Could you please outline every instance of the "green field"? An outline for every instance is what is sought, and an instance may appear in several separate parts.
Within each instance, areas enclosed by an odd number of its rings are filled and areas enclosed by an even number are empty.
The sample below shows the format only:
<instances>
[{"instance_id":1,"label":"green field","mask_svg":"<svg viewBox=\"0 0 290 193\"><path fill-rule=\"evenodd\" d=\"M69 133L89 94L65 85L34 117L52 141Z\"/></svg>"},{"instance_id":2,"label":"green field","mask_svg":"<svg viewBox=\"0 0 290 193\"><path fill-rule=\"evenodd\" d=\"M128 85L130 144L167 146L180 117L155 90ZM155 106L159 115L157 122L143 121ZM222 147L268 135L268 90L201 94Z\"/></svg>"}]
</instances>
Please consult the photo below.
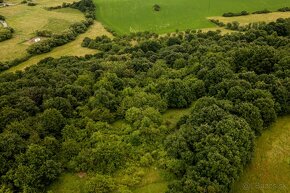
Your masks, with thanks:
<instances>
[{"instance_id":1,"label":"green field","mask_svg":"<svg viewBox=\"0 0 290 193\"><path fill-rule=\"evenodd\" d=\"M215 26L205 18L212 16L217 16L221 15L225 12L238 12L244 10L251 12L264 9L275 10L282 7L290 6L290 0L218 0L149 0L94 0L97 7L96 16L97 14L97 19L110 28L121 34L132 32L141 31L151 31L159 33L163 33L175 31L177 29L182 30L195 28L196 29L212 27ZM153 4L157 4L161 6L161 11L159 12L153 11Z\"/></svg>"},{"instance_id":2,"label":"green field","mask_svg":"<svg viewBox=\"0 0 290 193\"><path fill-rule=\"evenodd\" d=\"M257 139L254 157L252 161L245 170L239 181L235 183L232 189L232 193L276 193L290 193L290 126L290 118L288 115L287 117L279 118L276 123L275 123Z\"/></svg>"},{"instance_id":3,"label":"green field","mask_svg":"<svg viewBox=\"0 0 290 193\"><path fill-rule=\"evenodd\" d=\"M105 35L111 37L112 35L104 29L101 23L97 22L95 22L88 30L88 31L83 34L79 35L75 40L64 45L53 49L53 50L47 53L42 54L34 56L27 60L27 61L23 62L16 66L12 67L2 73L7 73L11 72L22 71L26 68L32 65L36 65L39 61L48 57L61 58L59 57L66 56L83 56L87 54L93 54L97 52L95 50L82 47L81 44L84 38L87 37L93 38L97 36L100 36Z\"/></svg>"},{"instance_id":4,"label":"green field","mask_svg":"<svg viewBox=\"0 0 290 193\"><path fill-rule=\"evenodd\" d=\"M32 44L29 40L35 37L35 31L40 30L49 30L55 33L59 33L69 28L71 24L81 21L85 19L83 13L76 9L66 8L57 10L49 11L43 8L46 7L60 5L64 2L72 2L72 0L38 0L36 6L27 6L26 4L22 4L1 8L0 9L0 15L5 16L7 21L8 25L14 28L15 32L13 35L12 39L7 40L0 43L0 62L8 61L25 56L27 54L26 49ZM17 0L17 2L22 2L19 0Z\"/></svg>"}]
</instances>

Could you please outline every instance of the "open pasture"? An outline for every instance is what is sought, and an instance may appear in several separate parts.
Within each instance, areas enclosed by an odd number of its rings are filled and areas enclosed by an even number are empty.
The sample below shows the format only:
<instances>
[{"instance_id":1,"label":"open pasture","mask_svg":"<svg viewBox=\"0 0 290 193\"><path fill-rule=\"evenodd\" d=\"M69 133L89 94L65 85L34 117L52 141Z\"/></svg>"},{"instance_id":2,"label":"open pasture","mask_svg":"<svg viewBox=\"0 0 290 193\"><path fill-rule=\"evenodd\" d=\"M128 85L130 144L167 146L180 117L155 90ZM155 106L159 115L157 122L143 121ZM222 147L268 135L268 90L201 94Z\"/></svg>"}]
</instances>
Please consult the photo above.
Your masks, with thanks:
<instances>
[{"instance_id":1,"label":"open pasture","mask_svg":"<svg viewBox=\"0 0 290 193\"><path fill-rule=\"evenodd\" d=\"M97 19L110 28L121 34L125 34L130 32L145 31L151 31L159 33L165 33L175 31L176 29L180 30L191 29L197 29L213 27L214 25L207 20L207 17L215 16L219 16L226 12L239 12L245 10L251 12L264 9L275 10L282 7L290 6L290 0L218 0L148 0L94 0L97 7L96 13ZM160 11L154 11L153 7L156 3L161 7Z\"/></svg>"},{"instance_id":2,"label":"open pasture","mask_svg":"<svg viewBox=\"0 0 290 193\"><path fill-rule=\"evenodd\" d=\"M256 142L256 147L253 158L251 162L244 171L243 175L241 177L233 186L231 193L245 193L249 192L254 193L288 193L290 190L290 147L289 143L290 139L290 117L286 116L278 119L276 123L275 123L258 138Z\"/></svg>"},{"instance_id":3,"label":"open pasture","mask_svg":"<svg viewBox=\"0 0 290 193\"><path fill-rule=\"evenodd\" d=\"M9 26L15 29L15 33L13 34L13 38L0 43L0 61L12 60L16 58L22 57L26 55L26 49L30 44L27 42L36 35L33 33L37 30L49 30L56 33L61 32L66 29L72 24L79 21L84 20L84 14L78 10L69 8L62 9L50 11L43 9L46 7L60 5L64 2L72 2L72 0L65 1L63 0L59 1L55 0L38 0L36 6L28 6L25 4L18 4L18 5L0 8L0 15L6 16L6 20Z\"/></svg>"}]
</instances>

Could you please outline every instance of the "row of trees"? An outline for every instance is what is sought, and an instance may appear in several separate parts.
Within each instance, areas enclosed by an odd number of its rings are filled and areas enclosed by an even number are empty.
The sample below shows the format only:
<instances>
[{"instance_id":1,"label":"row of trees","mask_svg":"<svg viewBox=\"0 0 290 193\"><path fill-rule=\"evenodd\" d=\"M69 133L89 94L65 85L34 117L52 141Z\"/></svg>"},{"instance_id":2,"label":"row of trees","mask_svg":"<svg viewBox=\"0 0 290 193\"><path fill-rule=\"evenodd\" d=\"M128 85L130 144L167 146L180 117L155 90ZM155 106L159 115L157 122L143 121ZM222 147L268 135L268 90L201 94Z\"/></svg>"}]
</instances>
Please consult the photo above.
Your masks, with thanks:
<instances>
[{"instance_id":1,"label":"row of trees","mask_svg":"<svg viewBox=\"0 0 290 193\"><path fill-rule=\"evenodd\" d=\"M231 17L242 16L249 15L250 13L246 11L242 11L237 13L229 12L225 13L224 12L223 17ZM252 12L252 14L264 14L271 13L272 11L265 9L261 10L260 10ZM290 11L290 7L282 7L284 8L280 8L276 11L281 12L288 12Z\"/></svg>"},{"instance_id":2,"label":"row of trees","mask_svg":"<svg viewBox=\"0 0 290 193\"><path fill-rule=\"evenodd\" d=\"M152 33L140 33L117 37L113 39L102 37L84 40L83 46L100 49L97 54L83 57L63 57L59 59L47 58L23 72L9 73L0 75L0 161L1 191L22 192L45 192L50 184L63 172L84 172L88 174L88 180L84 187L87 192L129 192L142 181L144 174L142 168L154 166L168 171L172 176L167 192L227 192L251 158L253 150L253 139L261 134L278 116L290 113L290 84L289 31L285 30L289 24L289 18L266 25L261 29L251 29L243 33L228 34L223 36L217 32L202 33L188 30L183 32L160 37ZM181 118L175 127L171 127L162 115L167 109L190 107L194 103L193 107L188 115Z\"/></svg>"}]
</instances>

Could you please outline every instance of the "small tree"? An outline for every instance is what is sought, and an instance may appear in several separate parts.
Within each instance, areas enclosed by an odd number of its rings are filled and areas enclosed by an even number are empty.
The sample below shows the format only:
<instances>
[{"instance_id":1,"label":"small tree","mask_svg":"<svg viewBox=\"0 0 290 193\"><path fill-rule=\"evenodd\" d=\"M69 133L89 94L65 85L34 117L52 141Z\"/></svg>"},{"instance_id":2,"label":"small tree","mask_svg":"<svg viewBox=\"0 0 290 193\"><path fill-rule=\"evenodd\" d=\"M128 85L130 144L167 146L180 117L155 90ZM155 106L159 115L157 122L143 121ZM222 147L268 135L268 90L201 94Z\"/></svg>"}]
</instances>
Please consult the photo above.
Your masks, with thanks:
<instances>
[{"instance_id":1,"label":"small tree","mask_svg":"<svg viewBox=\"0 0 290 193\"><path fill-rule=\"evenodd\" d=\"M154 11L160 11L161 9L160 5L156 4L153 6ZM0 1L1 1L2 0L0 0Z\"/></svg>"}]
</instances>

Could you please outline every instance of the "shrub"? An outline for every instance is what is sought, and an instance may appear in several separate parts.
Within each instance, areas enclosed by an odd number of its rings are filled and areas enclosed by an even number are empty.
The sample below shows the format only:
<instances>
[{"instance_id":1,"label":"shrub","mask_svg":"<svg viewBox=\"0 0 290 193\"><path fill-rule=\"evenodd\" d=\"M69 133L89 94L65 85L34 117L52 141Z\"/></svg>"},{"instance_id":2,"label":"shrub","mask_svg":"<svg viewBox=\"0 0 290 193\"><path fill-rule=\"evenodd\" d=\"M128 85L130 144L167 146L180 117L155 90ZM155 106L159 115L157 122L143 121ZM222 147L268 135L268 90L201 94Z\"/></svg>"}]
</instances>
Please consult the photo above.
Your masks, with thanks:
<instances>
[{"instance_id":1,"label":"shrub","mask_svg":"<svg viewBox=\"0 0 290 193\"><path fill-rule=\"evenodd\" d=\"M36 6L37 4L33 2L28 2L27 5L30 6Z\"/></svg>"},{"instance_id":2,"label":"shrub","mask_svg":"<svg viewBox=\"0 0 290 193\"><path fill-rule=\"evenodd\" d=\"M284 7L277 10L280 12L289 12L290 11L290 7Z\"/></svg>"},{"instance_id":3,"label":"shrub","mask_svg":"<svg viewBox=\"0 0 290 193\"><path fill-rule=\"evenodd\" d=\"M2 15L0 15L0 20L1 20L5 21L5 17Z\"/></svg>"},{"instance_id":4,"label":"shrub","mask_svg":"<svg viewBox=\"0 0 290 193\"><path fill-rule=\"evenodd\" d=\"M161 9L160 5L156 4L153 6L154 11L160 11Z\"/></svg>"},{"instance_id":5,"label":"shrub","mask_svg":"<svg viewBox=\"0 0 290 193\"><path fill-rule=\"evenodd\" d=\"M12 38L12 34L14 30L11 28L0 28L0 42L4 41L5 40L11 39Z\"/></svg>"},{"instance_id":6,"label":"shrub","mask_svg":"<svg viewBox=\"0 0 290 193\"><path fill-rule=\"evenodd\" d=\"M266 9L263 10L257 11L256 11L251 14L263 14L270 13L272 12Z\"/></svg>"},{"instance_id":7,"label":"shrub","mask_svg":"<svg viewBox=\"0 0 290 193\"><path fill-rule=\"evenodd\" d=\"M218 20L212 19L208 20L210 21L218 26L223 27L226 25L222 22Z\"/></svg>"},{"instance_id":8,"label":"shrub","mask_svg":"<svg viewBox=\"0 0 290 193\"><path fill-rule=\"evenodd\" d=\"M245 11L241 11L240 13L234 13L230 12L226 13L223 14L223 17L229 17L242 16L249 15L249 12Z\"/></svg>"},{"instance_id":9,"label":"shrub","mask_svg":"<svg viewBox=\"0 0 290 193\"><path fill-rule=\"evenodd\" d=\"M48 30L42 30L40 31L36 31L36 35L42 37L51 37L52 36L52 32Z\"/></svg>"}]
</instances>

